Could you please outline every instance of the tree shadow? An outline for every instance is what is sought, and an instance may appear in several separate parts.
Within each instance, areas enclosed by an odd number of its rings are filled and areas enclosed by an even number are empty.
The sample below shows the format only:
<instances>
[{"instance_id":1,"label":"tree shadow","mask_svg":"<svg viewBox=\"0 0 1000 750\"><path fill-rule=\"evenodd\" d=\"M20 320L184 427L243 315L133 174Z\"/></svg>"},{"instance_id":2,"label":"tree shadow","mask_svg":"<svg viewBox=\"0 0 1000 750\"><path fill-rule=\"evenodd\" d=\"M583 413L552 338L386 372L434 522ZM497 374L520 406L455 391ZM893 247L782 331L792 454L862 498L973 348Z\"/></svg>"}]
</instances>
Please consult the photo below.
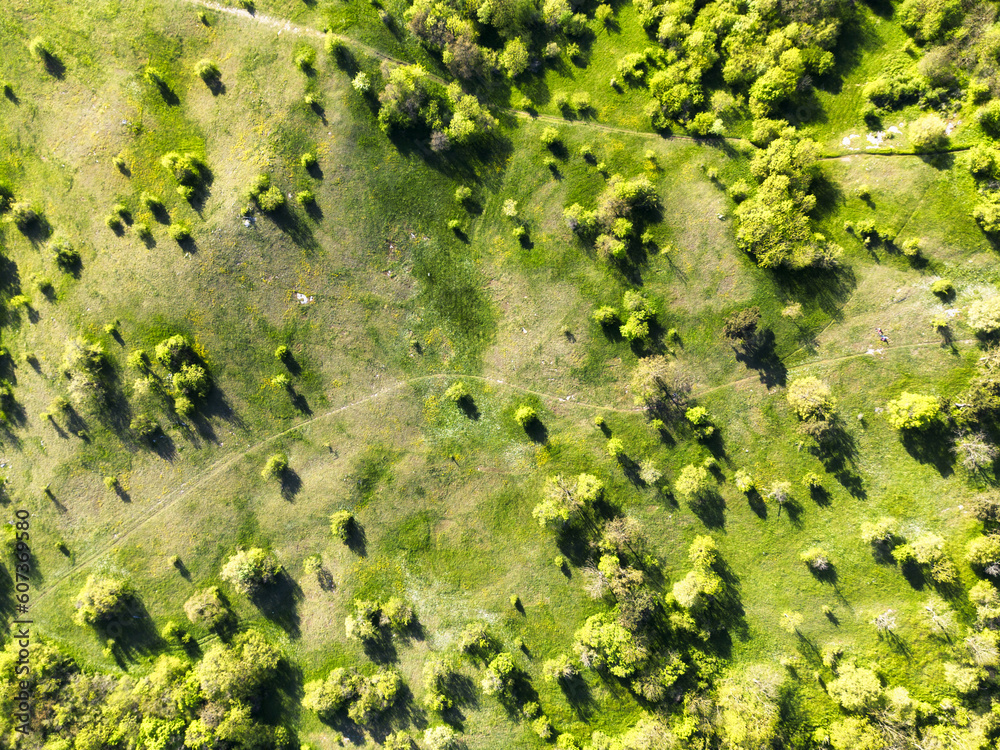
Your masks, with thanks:
<instances>
[{"instance_id":1,"label":"tree shadow","mask_svg":"<svg viewBox=\"0 0 1000 750\"><path fill-rule=\"evenodd\" d=\"M590 687L581 674L576 673L558 681L559 686L568 703L581 721L589 721L597 705Z\"/></svg>"},{"instance_id":2,"label":"tree shadow","mask_svg":"<svg viewBox=\"0 0 1000 750\"><path fill-rule=\"evenodd\" d=\"M164 80L157 80L156 85L157 89L164 102L169 106L173 107L180 104L180 99L171 87Z\"/></svg>"},{"instance_id":3,"label":"tree shadow","mask_svg":"<svg viewBox=\"0 0 1000 750\"><path fill-rule=\"evenodd\" d=\"M42 53L42 60L47 73L57 79L62 80L65 75L66 68L60 57L54 53L46 51Z\"/></svg>"},{"instance_id":4,"label":"tree shadow","mask_svg":"<svg viewBox=\"0 0 1000 750\"><path fill-rule=\"evenodd\" d=\"M763 498L756 489L752 489L746 494L749 506L754 513L762 520L767 518L768 514L767 504Z\"/></svg>"},{"instance_id":5,"label":"tree shadow","mask_svg":"<svg viewBox=\"0 0 1000 750\"><path fill-rule=\"evenodd\" d=\"M928 581L921 566L914 561L906 561L900 565L900 571L907 582L913 589L919 591L923 590L928 583Z\"/></svg>"},{"instance_id":6,"label":"tree shadow","mask_svg":"<svg viewBox=\"0 0 1000 750\"><path fill-rule=\"evenodd\" d=\"M543 445L548 442L548 431L544 424L536 417L524 425L524 431L532 441L538 444Z\"/></svg>"},{"instance_id":7,"label":"tree shadow","mask_svg":"<svg viewBox=\"0 0 1000 750\"><path fill-rule=\"evenodd\" d=\"M153 621L140 598L133 594L128 596L122 604L117 615L114 619L95 628L101 637L114 640L113 651L116 660L134 662L151 655L162 647L162 641Z\"/></svg>"},{"instance_id":8,"label":"tree shadow","mask_svg":"<svg viewBox=\"0 0 1000 750\"><path fill-rule=\"evenodd\" d=\"M366 533L364 528L356 519L350 524L347 537L345 540L345 544L352 552L360 557L367 557L366 540Z\"/></svg>"},{"instance_id":9,"label":"tree shadow","mask_svg":"<svg viewBox=\"0 0 1000 750\"><path fill-rule=\"evenodd\" d=\"M251 596L251 600L264 617L281 628L292 638L300 638L300 618L297 610L298 604L303 598L302 590L295 581L283 570L271 583L261 588Z\"/></svg>"},{"instance_id":10,"label":"tree shadow","mask_svg":"<svg viewBox=\"0 0 1000 750\"><path fill-rule=\"evenodd\" d=\"M466 395L458 400L457 404L466 417L474 421L478 421L480 417L480 413L475 402L471 396Z\"/></svg>"},{"instance_id":11,"label":"tree shadow","mask_svg":"<svg viewBox=\"0 0 1000 750\"><path fill-rule=\"evenodd\" d=\"M900 437L903 446L912 457L921 463L932 464L942 477L949 477L953 472L953 467L955 459L949 434L944 425L940 424L924 430L904 430Z\"/></svg>"},{"instance_id":12,"label":"tree shadow","mask_svg":"<svg viewBox=\"0 0 1000 750\"><path fill-rule=\"evenodd\" d=\"M726 504L724 499L719 492L712 490L688 502L688 506L707 528L725 528L725 514Z\"/></svg>"},{"instance_id":13,"label":"tree shadow","mask_svg":"<svg viewBox=\"0 0 1000 750\"><path fill-rule=\"evenodd\" d=\"M741 362L749 369L758 371L761 382L768 388L786 385L787 377L787 369L777 354L775 348L775 334L769 329L758 330L753 337L745 342L742 347L733 347L737 361Z\"/></svg>"},{"instance_id":14,"label":"tree shadow","mask_svg":"<svg viewBox=\"0 0 1000 750\"><path fill-rule=\"evenodd\" d=\"M831 504L831 497L828 491L822 486L809 487L809 492L812 499L817 505L825 507Z\"/></svg>"},{"instance_id":15,"label":"tree shadow","mask_svg":"<svg viewBox=\"0 0 1000 750\"><path fill-rule=\"evenodd\" d=\"M284 500L291 502L300 491L302 486L302 482L300 477L296 471L290 467L286 467L279 477L281 495Z\"/></svg>"}]
</instances>

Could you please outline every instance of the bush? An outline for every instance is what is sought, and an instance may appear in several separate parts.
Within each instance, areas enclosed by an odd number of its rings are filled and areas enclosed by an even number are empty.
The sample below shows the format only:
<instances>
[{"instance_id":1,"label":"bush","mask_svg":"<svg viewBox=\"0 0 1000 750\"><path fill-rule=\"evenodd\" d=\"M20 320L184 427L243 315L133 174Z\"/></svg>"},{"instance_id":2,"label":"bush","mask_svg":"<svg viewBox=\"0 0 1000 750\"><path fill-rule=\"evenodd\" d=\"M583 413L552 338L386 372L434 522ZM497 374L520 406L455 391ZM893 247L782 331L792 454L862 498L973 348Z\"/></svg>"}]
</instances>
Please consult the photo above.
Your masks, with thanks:
<instances>
[{"instance_id":1,"label":"bush","mask_svg":"<svg viewBox=\"0 0 1000 750\"><path fill-rule=\"evenodd\" d=\"M945 122L938 116L934 114L926 114L911 124L909 130L910 141L915 151L921 153L944 150L948 145L948 139Z\"/></svg>"},{"instance_id":2,"label":"bush","mask_svg":"<svg viewBox=\"0 0 1000 750\"><path fill-rule=\"evenodd\" d=\"M981 127L985 132L994 137L1000 136L1000 100L992 100L977 112L977 119Z\"/></svg>"},{"instance_id":3,"label":"bush","mask_svg":"<svg viewBox=\"0 0 1000 750\"><path fill-rule=\"evenodd\" d=\"M195 355L190 341L184 335L177 334L161 341L154 347L154 358L170 372L179 372L182 366L191 362Z\"/></svg>"},{"instance_id":4,"label":"bush","mask_svg":"<svg viewBox=\"0 0 1000 750\"><path fill-rule=\"evenodd\" d=\"M153 419L147 415L143 414L139 414L130 421L130 428L139 438L148 439L156 435L160 428L159 424Z\"/></svg>"},{"instance_id":5,"label":"bush","mask_svg":"<svg viewBox=\"0 0 1000 750\"><path fill-rule=\"evenodd\" d=\"M951 280L946 278L941 278L932 283L930 289L933 294L943 298L948 298L955 294L955 288Z\"/></svg>"},{"instance_id":6,"label":"bush","mask_svg":"<svg viewBox=\"0 0 1000 750\"><path fill-rule=\"evenodd\" d=\"M304 206L314 204L316 199L315 194L310 190L307 189L296 193L296 200L298 204Z\"/></svg>"},{"instance_id":7,"label":"bush","mask_svg":"<svg viewBox=\"0 0 1000 750\"><path fill-rule=\"evenodd\" d=\"M147 222L137 222L133 228L137 237L144 242L151 240L153 236L151 228Z\"/></svg>"},{"instance_id":8,"label":"bush","mask_svg":"<svg viewBox=\"0 0 1000 750\"><path fill-rule=\"evenodd\" d=\"M609 326L619 321L618 313L613 307L607 306L603 306L595 310L592 316L593 320L603 326Z\"/></svg>"},{"instance_id":9,"label":"bush","mask_svg":"<svg viewBox=\"0 0 1000 750\"><path fill-rule=\"evenodd\" d=\"M214 630L227 624L232 615L221 595L218 587L213 586L196 593L186 601L183 608L189 620L193 623L201 626L209 630Z\"/></svg>"},{"instance_id":10,"label":"bush","mask_svg":"<svg viewBox=\"0 0 1000 750\"><path fill-rule=\"evenodd\" d=\"M828 570L832 567L828 554L821 547L814 547L803 551L800 555L800 560L806 564L812 571L819 572L824 572Z\"/></svg>"},{"instance_id":11,"label":"bush","mask_svg":"<svg viewBox=\"0 0 1000 750\"><path fill-rule=\"evenodd\" d=\"M917 41L921 43L939 41L943 39L946 33L958 25L962 18L962 6L958 0L906 0L898 8L898 16L901 26Z\"/></svg>"},{"instance_id":12,"label":"bush","mask_svg":"<svg viewBox=\"0 0 1000 750\"><path fill-rule=\"evenodd\" d=\"M267 479L276 479L281 477L288 469L288 457L283 453L276 453L269 457L261 473L262 478Z\"/></svg>"},{"instance_id":13,"label":"bush","mask_svg":"<svg viewBox=\"0 0 1000 750\"><path fill-rule=\"evenodd\" d=\"M982 571L994 578L1000 576L1000 536L994 535L979 536L967 544L966 560L972 567Z\"/></svg>"},{"instance_id":14,"label":"bush","mask_svg":"<svg viewBox=\"0 0 1000 750\"><path fill-rule=\"evenodd\" d=\"M142 192L140 196L140 202L149 210L155 214L164 210L164 205L161 199L156 195L146 192Z\"/></svg>"},{"instance_id":15,"label":"bush","mask_svg":"<svg viewBox=\"0 0 1000 750\"><path fill-rule=\"evenodd\" d=\"M264 586L272 582L281 573L282 567L271 554L260 548L252 548L248 550L240 550L230 557L221 570L221 577L242 593L250 596Z\"/></svg>"},{"instance_id":16,"label":"bush","mask_svg":"<svg viewBox=\"0 0 1000 750\"><path fill-rule=\"evenodd\" d=\"M275 212L285 204L285 197L281 190L275 186L272 186L262 192L255 195L255 201L262 211L269 213Z\"/></svg>"},{"instance_id":17,"label":"bush","mask_svg":"<svg viewBox=\"0 0 1000 750\"><path fill-rule=\"evenodd\" d=\"M167 230L169 236L178 243L182 243L191 239L191 231L189 226L183 222L178 221L170 224Z\"/></svg>"},{"instance_id":18,"label":"bush","mask_svg":"<svg viewBox=\"0 0 1000 750\"><path fill-rule=\"evenodd\" d=\"M10 210L11 219L18 230L24 232L37 225L40 219L39 215L29 204L22 202L18 202L11 205Z\"/></svg>"},{"instance_id":19,"label":"bush","mask_svg":"<svg viewBox=\"0 0 1000 750\"><path fill-rule=\"evenodd\" d=\"M330 517L330 522L331 530L334 536L344 542L346 542L353 530L355 523L354 515L349 511L345 510L341 510L333 513Z\"/></svg>"},{"instance_id":20,"label":"bush","mask_svg":"<svg viewBox=\"0 0 1000 750\"><path fill-rule=\"evenodd\" d=\"M457 381L450 386L445 392L445 397L450 400L456 403L460 402L469 397L469 393L464 383L460 381Z\"/></svg>"},{"instance_id":21,"label":"bush","mask_svg":"<svg viewBox=\"0 0 1000 750\"><path fill-rule=\"evenodd\" d=\"M427 750L457 750L459 746L457 735L454 729L446 725L439 725L425 730L423 739L426 746Z\"/></svg>"},{"instance_id":22,"label":"bush","mask_svg":"<svg viewBox=\"0 0 1000 750\"><path fill-rule=\"evenodd\" d=\"M315 64L316 58L316 52L314 48L308 46L304 46L297 50L293 58L293 62L298 69L304 72L308 72L312 70Z\"/></svg>"},{"instance_id":23,"label":"bush","mask_svg":"<svg viewBox=\"0 0 1000 750\"><path fill-rule=\"evenodd\" d=\"M514 416L515 420L522 428L526 428L538 419L537 411L532 407L528 405L521 405L516 411Z\"/></svg>"},{"instance_id":24,"label":"bush","mask_svg":"<svg viewBox=\"0 0 1000 750\"><path fill-rule=\"evenodd\" d=\"M80 263L81 257L79 251L71 245L67 239L58 236L49 243L49 247L54 257L55 262L62 270L71 270L77 267Z\"/></svg>"},{"instance_id":25,"label":"bush","mask_svg":"<svg viewBox=\"0 0 1000 750\"><path fill-rule=\"evenodd\" d=\"M886 410L886 417L891 427L898 430L923 430L938 422L940 415L940 404L938 398L905 392L898 398L887 403Z\"/></svg>"},{"instance_id":26,"label":"bush","mask_svg":"<svg viewBox=\"0 0 1000 750\"><path fill-rule=\"evenodd\" d=\"M209 83L215 82L219 80L221 76L220 70L217 64L211 60L203 59L198 62L195 67L195 72L204 82Z\"/></svg>"},{"instance_id":27,"label":"bush","mask_svg":"<svg viewBox=\"0 0 1000 750\"><path fill-rule=\"evenodd\" d=\"M553 127L545 127L540 136L540 140L543 145L550 148L560 143L560 138L559 131Z\"/></svg>"}]
</instances>

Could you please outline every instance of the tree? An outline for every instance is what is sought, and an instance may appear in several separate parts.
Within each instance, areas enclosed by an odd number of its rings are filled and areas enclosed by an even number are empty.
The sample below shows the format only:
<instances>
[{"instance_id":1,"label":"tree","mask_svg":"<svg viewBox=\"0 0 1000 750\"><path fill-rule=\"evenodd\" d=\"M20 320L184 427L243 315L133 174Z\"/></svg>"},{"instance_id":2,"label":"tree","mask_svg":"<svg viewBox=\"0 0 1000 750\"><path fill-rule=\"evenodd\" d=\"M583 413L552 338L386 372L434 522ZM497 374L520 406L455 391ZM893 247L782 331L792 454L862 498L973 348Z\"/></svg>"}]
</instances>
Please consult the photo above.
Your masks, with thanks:
<instances>
[{"instance_id":1,"label":"tree","mask_svg":"<svg viewBox=\"0 0 1000 750\"><path fill-rule=\"evenodd\" d=\"M283 569L271 553L255 547L248 550L240 550L230 557L222 569L221 577L232 585L243 594L250 595L256 593L259 589L275 580Z\"/></svg>"},{"instance_id":2,"label":"tree","mask_svg":"<svg viewBox=\"0 0 1000 750\"><path fill-rule=\"evenodd\" d=\"M517 77L527 70L530 60L527 48L520 37L517 37L508 41L500 55L499 60L502 67L512 79Z\"/></svg>"},{"instance_id":3,"label":"tree","mask_svg":"<svg viewBox=\"0 0 1000 750\"><path fill-rule=\"evenodd\" d=\"M582 628L576 632L576 647L585 666L607 670L617 677L627 678L642 667L648 658L647 650L633 640L633 636L606 613L599 613L589 617Z\"/></svg>"},{"instance_id":4,"label":"tree","mask_svg":"<svg viewBox=\"0 0 1000 750\"><path fill-rule=\"evenodd\" d=\"M456 731L447 725L439 725L425 730L424 735L424 742L428 750L455 750L459 747Z\"/></svg>"},{"instance_id":5,"label":"tree","mask_svg":"<svg viewBox=\"0 0 1000 750\"><path fill-rule=\"evenodd\" d=\"M691 464L684 467L675 483L675 490L684 498L691 501L701 500L711 492L711 478L707 469L703 466Z\"/></svg>"},{"instance_id":6,"label":"tree","mask_svg":"<svg viewBox=\"0 0 1000 750\"><path fill-rule=\"evenodd\" d=\"M73 618L78 625L89 625L102 627L116 620L125 618L128 604L134 593L128 583L120 579L102 575L89 575L76 600L76 611Z\"/></svg>"},{"instance_id":7,"label":"tree","mask_svg":"<svg viewBox=\"0 0 1000 750\"><path fill-rule=\"evenodd\" d=\"M335 668L324 679L316 680L306 684L302 705L306 708L315 712L323 719L329 719L357 697L362 679L353 669Z\"/></svg>"},{"instance_id":8,"label":"tree","mask_svg":"<svg viewBox=\"0 0 1000 750\"><path fill-rule=\"evenodd\" d=\"M925 396L908 392L904 392L899 398L888 402L886 409L886 417L891 427L898 430L924 430L938 423L940 415L940 404L938 399L931 396Z\"/></svg>"},{"instance_id":9,"label":"tree","mask_svg":"<svg viewBox=\"0 0 1000 750\"><path fill-rule=\"evenodd\" d=\"M584 473L577 476L574 486L560 474L548 479L545 485L543 500L535 507L532 514L541 526L551 525L562 526L578 515L583 514L598 500L603 496L604 484L594 475Z\"/></svg>"},{"instance_id":10,"label":"tree","mask_svg":"<svg viewBox=\"0 0 1000 750\"><path fill-rule=\"evenodd\" d=\"M779 699L780 689L784 679L783 675L772 667L763 665L751 665L739 674L731 674L719 684L719 705L722 710L722 729L727 741L727 747L742 750L760 750L771 746L777 735L780 720Z\"/></svg>"},{"instance_id":11,"label":"tree","mask_svg":"<svg viewBox=\"0 0 1000 750\"><path fill-rule=\"evenodd\" d=\"M261 472L261 477L265 479L277 479L283 476L288 468L288 457L283 453L275 453L270 456L264 466Z\"/></svg>"},{"instance_id":12,"label":"tree","mask_svg":"<svg viewBox=\"0 0 1000 750\"><path fill-rule=\"evenodd\" d=\"M826 421L835 413L836 401L832 396L829 386L817 378L810 376L794 380L789 386L786 398L789 404L801 421L819 420Z\"/></svg>"},{"instance_id":13,"label":"tree","mask_svg":"<svg viewBox=\"0 0 1000 750\"><path fill-rule=\"evenodd\" d=\"M1000 330L1000 294L972 302L968 311L968 322L970 326L976 333L985 334L994 334Z\"/></svg>"},{"instance_id":14,"label":"tree","mask_svg":"<svg viewBox=\"0 0 1000 750\"><path fill-rule=\"evenodd\" d=\"M760 320L760 311L757 305L734 312L726 317L723 326L723 335L727 340L745 343L752 340L757 332L757 327Z\"/></svg>"},{"instance_id":15,"label":"tree","mask_svg":"<svg viewBox=\"0 0 1000 750\"><path fill-rule=\"evenodd\" d=\"M869 669L848 664L839 667L837 678L828 683L828 694L848 712L866 712L878 706L884 698L883 687L875 673Z\"/></svg>"},{"instance_id":16,"label":"tree","mask_svg":"<svg viewBox=\"0 0 1000 750\"><path fill-rule=\"evenodd\" d=\"M991 577L995 578L1000 577L1000 535L988 535L978 537L970 541L967 546L966 560L974 568L981 570Z\"/></svg>"}]
</instances>

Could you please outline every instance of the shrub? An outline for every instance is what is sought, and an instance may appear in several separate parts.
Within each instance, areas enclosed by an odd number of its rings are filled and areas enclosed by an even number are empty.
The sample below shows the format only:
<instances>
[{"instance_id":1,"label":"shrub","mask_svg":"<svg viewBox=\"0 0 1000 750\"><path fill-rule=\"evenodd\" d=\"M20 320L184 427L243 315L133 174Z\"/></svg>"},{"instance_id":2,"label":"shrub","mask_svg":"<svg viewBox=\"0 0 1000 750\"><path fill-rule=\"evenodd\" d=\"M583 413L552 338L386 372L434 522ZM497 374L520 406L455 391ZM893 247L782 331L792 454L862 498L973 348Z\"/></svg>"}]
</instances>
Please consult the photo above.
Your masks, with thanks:
<instances>
[{"instance_id":1,"label":"shrub","mask_svg":"<svg viewBox=\"0 0 1000 750\"><path fill-rule=\"evenodd\" d=\"M445 395L446 398L456 403L460 402L469 397L468 391L465 385L462 381L456 381L446 390Z\"/></svg>"},{"instance_id":2,"label":"shrub","mask_svg":"<svg viewBox=\"0 0 1000 750\"><path fill-rule=\"evenodd\" d=\"M62 270L70 270L75 268L79 265L81 258L79 251L71 245L67 239L58 236L49 243L49 247L54 257L55 262Z\"/></svg>"},{"instance_id":3,"label":"shrub","mask_svg":"<svg viewBox=\"0 0 1000 750\"><path fill-rule=\"evenodd\" d=\"M936 295L943 298L950 298L955 292L955 288L951 280L946 278L942 278L933 282L930 288L931 292Z\"/></svg>"},{"instance_id":4,"label":"shrub","mask_svg":"<svg viewBox=\"0 0 1000 750\"><path fill-rule=\"evenodd\" d=\"M970 541L967 546L966 559L971 566L984 572L994 578L1000 576L1000 536L994 535L987 535L978 537Z\"/></svg>"},{"instance_id":5,"label":"shrub","mask_svg":"<svg viewBox=\"0 0 1000 750\"><path fill-rule=\"evenodd\" d=\"M274 352L274 357L278 360L284 362L288 358L290 353L289 349L287 345L282 344L277 347Z\"/></svg>"},{"instance_id":6,"label":"shrub","mask_svg":"<svg viewBox=\"0 0 1000 750\"><path fill-rule=\"evenodd\" d=\"M896 519L889 517L881 517L877 521L861 523L860 537L862 541L870 545L879 545L884 547L888 547L892 545L896 538L895 530Z\"/></svg>"},{"instance_id":7,"label":"shrub","mask_svg":"<svg viewBox=\"0 0 1000 750\"><path fill-rule=\"evenodd\" d=\"M123 224L121 218L113 213L106 216L104 220L106 226L116 233L120 233L123 228Z\"/></svg>"},{"instance_id":8,"label":"shrub","mask_svg":"<svg viewBox=\"0 0 1000 750\"><path fill-rule=\"evenodd\" d=\"M227 624L232 615L221 595L218 587L213 586L196 593L186 601L183 608L189 620L211 631Z\"/></svg>"},{"instance_id":9,"label":"shrub","mask_svg":"<svg viewBox=\"0 0 1000 750\"><path fill-rule=\"evenodd\" d=\"M331 530L334 536L344 542L348 539L354 527L355 521L353 514L349 511L345 510L341 510L333 513L330 517Z\"/></svg>"},{"instance_id":10,"label":"shrub","mask_svg":"<svg viewBox=\"0 0 1000 750\"><path fill-rule=\"evenodd\" d=\"M221 76L220 69L216 63L207 59L203 59L198 62L195 67L195 72L201 79L207 83L218 81Z\"/></svg>"},{"instance_id":11,"label":"shrub","mask_svg":"<svg viewBox=\"0 0 1000 750\"><path fill-rule=\"evenodd\" d=\"M147 415L143 414L139 414L130 421L130 429L139 437L143 439L148 439L154 436L159 430L159 424L153 419Z\"/></svg>"},{"instance_id":12,"label":"shrub","mask_svg":"<svg viewBox=\"0 0 1000 750\"><path fill-rule=\"evenodd\" d=\"M43 37L39 36L31 39L28 45L29 53L35 58L42 61L47 61L53 57L53 53L51 45Z\"/></svg>"},{"instance_id":13,"label":"shrub","mask_svg":"<svg viewBox=\"0 0 1000 750\"><path fill-rule=\"evenodd\" d=\"M958 0L906 0L899 7L897 12L901 26L917 41L922 43L927 42L940 41L946 33L959 24L962 18L962 6Z\"/></svg>"},{"instance_id":14,"label":"shrub","mask_svg":"<svg viewBox=\"0 0 1000 750\"><path fill-rule=\"evenodd\" d=\"M154 347L154 358L170 372L179 372L182 366L191 362L195 355L190 341L184 335L177 334L161 341Z\"/></svg>"},{"instance_id":15,"label":"shrub","mask_svg":"<svg viewBox=\"0 0 1000 750\"><path fill-rule=\"evenodd\" d=\"M1000 136L1000 100L992 100L977 112L977 119L982 129L990 135L994 137Z\"/></svg>"},{"instance_id":16,"label":"shrub","mask_svg":"<svg viewBox=\"0 0 1000 750\"><path fill-rule=\"evenodd\" d=\"M178 243L182 243L191 239L191 231L189 226L185 222L176 221L169 225L167 229L168 234L172 239Z\"/></svg>"},{"instance_id":17,"label":"shrub","mask_svg":"<svg viewBox=\"0 0 1000 750\"><path fill-rule=\"evenodd\" d=\"M470 187L462 185L455 189L455 201L460 204L464 204L472 198L472 191Z\"/></svg>"},{"instance_id":18,"label":"shrub","mask_svg":"<svg viewBox=\"0 0 1000 750\"><path fill-rule=\"evenodd\" d=\"M367 74L363 72L359 72L352 81L352 86L357 93L365 94L370 90L371 84L370 79Z\"/></svg>"},{"instance_id":19,"label":"shrub","mask_svg":"<svg viewBox=\"0 0 1000 750\"><path fill-rule=\"evenodd\" d=\"M802 486L810 490L819 490L822 486L822 478L818 473L810 472L804 475L802 479Z\"/></svg>"},{"instance_id":20,"label":"shrub","mask_svg":"<svg viewBox=\"0 0 1000 750\"><path fill-rule=\"evenodd\" d=\"M553 127L545 127L540 136L540 140L543 145L550 148L560 142L559 131Z\"/></svg>"},{"instance_id":21,"label":"shrub","mask_svg":"<svg viewBox=\"0 0 1000 750\"><path fill-rule=\"evenodd\" d=\"M829 557L825 550L819 547L812 547L800 553L800 560L806 564L810 569L816 572L824 572L828 570L832 567Z\"/></svg>"},{"instance_id":22,"label":"shrub","mask_svg":"<svg viewBox=\"0 0 1000 750\"><path fill-rule=\"evenodd\" d=\"M261 472L262 479L276 479L281 477L288 469L288 457L283 453L277 453L270 456Z\"/></svg>"},{"instance_id":23,"label":"shrub","mask_svg":"<svg viewBox=\"0 0 1000 750\"><path fill-rule=\"evenodd\" d=\"M521 405L516 411L514 416L517 423L523 428L525 428L538 419L537 411L532 407L528 405Z\"/></svg>"},{"instance_id":24,"label":"shrub","mask_svg":"<svg viewBox=\"0 0 1000 750\"><path fill-rule=\"evenodd\" d=\"M911 124L909 130L909 136L911 144L916 152L926 152L943 150L948 146L948 139L945 122L936 114L926 114Z\"/></svg>"},{"instance_id":25,"label":"shrub","mask_svg":"<svg viewBox=\"0 0 1000 750\"><path fill-rule=\"evenodd\" d=\"M739 491L745 494L749 494L757 489L756 480L749 472L743 469L740 469L735 472L734 481L736 486Z\"/></svg>"},{"instance_id":26,"label":"shrub","mask_svg":"<svg viewBox=\"0 0 1000 750\"><path fill-rule=\"evenodd\" d=\"M156 213L164 210L164 205L161 199L154 194L146 192L142 192L140 196L140 201L149 211Z\"/></svg>"},{"instance_id":27,"label":"shrub","mask_svg":"<svg viewBox=\"0 0 1000 750\"><path fill-rule=\"evenodd\" d=\"M423 740L428 750L456 750L459 746L456 731L449 726L445 725L439 725L425 730Z\"/></svg>"},{"instance_id":28,"label":"shrub","mask_svg":"<svg viewBox=\"0 0 1000 750\"><path fill-rule=\"evenodd\" d=\"M73 618L78 625L91 625L100 627L119 619L124 620L126 616L125 610L132 595L131 587L123 580L102 575L90 575L78 595L76 602L76 612Z\"/></svg>"},{"instance_id":29,"label":"shrub","mask_svg":"<svg viewBox=\"0 0 1000 750\"><path fill-rule=\"evenodd\" d=\"M625 450L623 442L620 438L614 437L608 440L606 444L606 451L609 457L616 458L625 455Z\"/></svg>"},{"instance_id":30,"label":"shrub","mask_svg":"<svg viewBox=\"0 0 1000 750\"><path fill-rule=\"evenodd\" d=\"M613 307L607 306L602 306L596 310L592 315L593 320L601 325L612 325L619 320L618 312Z\"/></svg>"},{"instance_id":31,"label":"shrub","mask_svg":"<svg viewBox=\"0 0 1000 750\"><path fill-rule=\"evenodd\" d=\"M303 72L307 72L312 70L315 64L316 58L316 52L314 48L308 46L304 46L297 50L293 57L293 61L296 67Z\"/></svg>"},{"instance_id":32,"label":"shrub","mask_svg":"<svg viewBox=\"0 0 1000 750\"><path fill-rule=\"evenodd\" d=\"M285 204L285 197L281 190L276 186L272 186L255 196L256 201L261 210L270 213L275 212Z\"/></svg>"},{"instance_id":33,"label":"shrub","mask_svg":"<svg viewBox=\"0 0 1000 750\"><path fill-rule=\"evenodd\" d=\"M34 226L39 222L40 218L39 214L28 204L23 202L18 202L11 205L10 210L11 219L18 230L24 232Z\"/></svg>"},{"instance_id":34,"label":"shrub","mask_svg":"<svg viewBox=\"0 0 1000 750\"><path fill-rule=\"evenodd\" d=\"M240 550L230 557L223 567L220 576L242 593L250 596L264 586L272 582L281 572L281 566L272 555L260 548L252 548L248 550Z\"/></svg>"},{"instance_id":35,"label":"shrub","mask_svg":"<svg viewBox=\"0 0 1000 750\"><path fill-rule=\"evenodd\" d=\"M309 205L315 203L315 194L310 190L307 189L296 193L296 200L299 205Z\"/></svg>"},{"instance_id":36,"label":"shrub","mask_svg":"<svg viewBox=\"0 0 1000 750\"><path fill-rule=\"evenodd\" d=\"M137 237L144 242L146 242L152 239L152 230L148 223L144 222L137 222L133 228Z\"/></svg>"},{"instance_id":37,"label":"shrub","mask_svg":"<svg viewBox=\"0 0 1000 750\"><path fill-rule=\"evenodd\" d=\"M856 667L849 664L843 664L838 669L837 678L829 682L828 689L830 696L846 710L853 712L867 711L876 707L883 697L883 688L876 674L869 669Z\"/></svg>"},{"instance_id":38,"label":"shrub","mask_svg":"<svg viewBox=\"0 0 1000 750\"><path fill-rule=\"evenodd\" d=\"M204 179L204 173L207 168L205 164L197 154L189 153L168 152L161 157L161 166L171 172L175 179L180 185L194 188L201 185Z\"/></svg>"}]
</instances>

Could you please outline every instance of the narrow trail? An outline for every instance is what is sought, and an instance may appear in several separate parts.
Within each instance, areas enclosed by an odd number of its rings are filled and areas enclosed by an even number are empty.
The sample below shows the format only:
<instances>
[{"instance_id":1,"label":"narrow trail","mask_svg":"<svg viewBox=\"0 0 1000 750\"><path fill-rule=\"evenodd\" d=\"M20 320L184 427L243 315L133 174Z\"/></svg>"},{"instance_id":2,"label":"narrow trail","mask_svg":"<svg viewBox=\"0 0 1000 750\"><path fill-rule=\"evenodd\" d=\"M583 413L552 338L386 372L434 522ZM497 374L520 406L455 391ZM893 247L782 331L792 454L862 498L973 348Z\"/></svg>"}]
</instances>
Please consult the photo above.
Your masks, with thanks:
<instances>
[{"instance_id":1,"label":"narrow trail","mask_svg":"<svg viewBox=\"0 0 1000 750\"><path fill-rule=\"evenodd\" d=\"M510 108L499 108L502 112L523 120L544 122L580 128L588 128L601 131L663 141L682 141L711 143L715 141L738 143L748 143L747 139L735 136L716 136L710 139L681 134L662 135L653 131L644 131L582 119L568 120L562 117ZM325 38L325 33L313 28L294 24L289 20L236 8L205 0L177 0L185 3L211 10L293 34L321 39ZM900 151L848 151L840 153L833 152L819 157L821 161L837 160L857 156L897 156L924 157L966 151L972 146L964 146L945 150L918 154L914 152ZM349 36L333 33L332 36L345 44L361 50L374 57L401 66L408 65L412 63L392 56L379 49ZM428 71L426 77L446 86L448 81Z\"/></svg>"},{"instance_id":2,"label":"narrow trail","mask_svg":"<svg viewBox=\"0 0 1000 750\"><path fill-rule=\"evenodd\" d=\"M222 458L197 477L186 481L163 496L130 521L130 525L109 541L76 561L73 566L46 581L46 586L35 591L35 604L81 569L110 551L175 503L189 490L193 490L207 484L250 454L263 448L284 436L417 383L443 379L468 380L498 385L560 404L617 413L637 413L642 411L641 407L625 408L592 403L576 400L574 395L562 396L526 388L497 378L453 373L436 373L399 381L383 389L298 423L288 428L272 434L237 452ZM788 367L788 372L818 365L830 364L873 355L863 352L820 359ZM693 395L702 396L760 379L754 374L712 387L692 390ZM941 346L936 341L883 347L882 352ZM977 343L974 338L952 342L956 344Z\"/></svg>"}]
</instances>

